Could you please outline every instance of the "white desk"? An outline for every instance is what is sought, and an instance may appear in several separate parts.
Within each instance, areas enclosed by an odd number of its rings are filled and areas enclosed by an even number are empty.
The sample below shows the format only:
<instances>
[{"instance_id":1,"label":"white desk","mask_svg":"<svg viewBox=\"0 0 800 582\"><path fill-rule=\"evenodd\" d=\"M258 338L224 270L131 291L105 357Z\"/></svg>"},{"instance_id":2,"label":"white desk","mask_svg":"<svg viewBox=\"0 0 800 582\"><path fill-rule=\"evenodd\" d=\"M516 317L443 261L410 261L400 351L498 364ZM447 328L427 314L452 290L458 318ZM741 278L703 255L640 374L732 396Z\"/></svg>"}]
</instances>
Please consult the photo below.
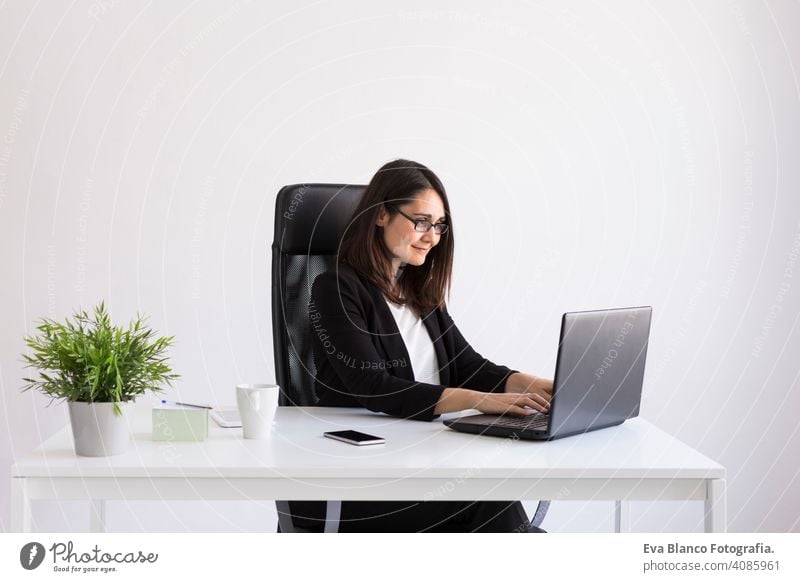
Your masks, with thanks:
<instances>
[{"instance_id":1,"label":"white desk","mask_svg":"<svg viewBox=\"0 0 800 582\"><path fill-rule=\"evenodd\" d=\"M425 422L395 419L356 408L278 408L272 438L264 441L242 440L241 429L221 429L211 420L208 440L201 443L164 443L151 440L150 408L139 404L132 422L134 437L128 453L110 458L75 457L69 425L12 467L12 531L31 531L31 501L41 499L79 499L92 501L91 531L103 531L105 500L304 500L327 499L354 500L517 500L536 499L565 500L616 500L616 531L627 530L627 500L704 500L706 531L726 531L724 468L641 418L616 427L550 442L519 441L459 433L444 427L441 421ZM386 437L386 445L357 447L322 437L324 431L351 428Z\"/></svg>"}]
</instances>

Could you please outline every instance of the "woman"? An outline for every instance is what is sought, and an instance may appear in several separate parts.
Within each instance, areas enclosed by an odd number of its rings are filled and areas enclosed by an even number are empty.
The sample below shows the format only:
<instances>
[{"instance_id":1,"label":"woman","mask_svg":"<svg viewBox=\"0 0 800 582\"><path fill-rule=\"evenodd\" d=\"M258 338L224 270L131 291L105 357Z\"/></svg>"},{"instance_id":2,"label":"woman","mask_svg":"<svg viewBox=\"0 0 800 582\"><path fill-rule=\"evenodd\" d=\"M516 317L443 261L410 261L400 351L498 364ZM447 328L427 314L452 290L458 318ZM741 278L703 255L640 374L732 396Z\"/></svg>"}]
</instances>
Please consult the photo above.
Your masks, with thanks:
<instances>
[{"instance_id":1,"label":"woman","mask_svg":"<svg viewBox=\"0 0 800 582\"><path fill-rule=\"evenodd\" d=\"M446 308L445 293L449 294L454 250L453 226L446 192L439 178L425 166L408 160L398 160L385 164L372 178L356 208L341 245L336 269L318 276L313 284L309 309L310 322L318 340L313 347L317 371L315 390L322 406L361 406L398 417L430 421L442 413L476 409L482 412L524 415L548 411L553 382L495 364L475 353L454 324ZM520 502L343 502L339 531L412 531L529 531L530 525Z\"/></svg>"}]
</instances>

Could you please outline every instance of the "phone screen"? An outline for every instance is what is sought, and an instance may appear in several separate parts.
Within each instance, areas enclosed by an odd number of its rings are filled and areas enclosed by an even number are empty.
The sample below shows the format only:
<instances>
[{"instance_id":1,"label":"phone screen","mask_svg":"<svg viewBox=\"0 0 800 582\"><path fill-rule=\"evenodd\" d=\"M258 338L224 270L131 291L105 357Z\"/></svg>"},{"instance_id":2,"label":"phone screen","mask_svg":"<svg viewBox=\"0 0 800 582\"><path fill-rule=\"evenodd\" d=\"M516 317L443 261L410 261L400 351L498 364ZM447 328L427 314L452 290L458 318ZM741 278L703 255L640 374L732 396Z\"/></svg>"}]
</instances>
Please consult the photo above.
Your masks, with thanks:
<instances>
[{"instance_id":1,"label":"phone screen","mask_svg":"<svg viewBox=\"0 0 800 582\"><path fill-rule=\"evenodd\" d=\"M340 431L324 432L324 436L338 440L342 440L358 444L363 443L380 443L384 442L384 438L352 430L344 430Z\"/></svg>"}]
</instances>

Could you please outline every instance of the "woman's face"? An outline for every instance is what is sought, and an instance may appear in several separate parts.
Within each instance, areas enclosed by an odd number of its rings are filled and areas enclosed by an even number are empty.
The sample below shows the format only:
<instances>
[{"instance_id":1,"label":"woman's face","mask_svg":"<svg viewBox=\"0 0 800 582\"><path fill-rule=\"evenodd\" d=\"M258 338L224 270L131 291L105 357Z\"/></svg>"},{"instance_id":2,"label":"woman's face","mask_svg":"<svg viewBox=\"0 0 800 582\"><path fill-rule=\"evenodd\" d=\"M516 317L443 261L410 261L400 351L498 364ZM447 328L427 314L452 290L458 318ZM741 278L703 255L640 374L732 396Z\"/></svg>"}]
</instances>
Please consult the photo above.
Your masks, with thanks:
<instances>
[{"instance_id":1,"label":"woman's face","mask_svg":"<svg viewBox=\"0 0 800 582\"><path fill-rule=\"evenodd\" d=\"M382 207L377 220L376 224L383 227L383 233L384 241L393 258L410 265L419 266L424 264L426 257L434 246L439 243L441 236L436 234L434 227L424 233L415 231L415 224L410 220L399 213L391 215ZM413 200L395 206L401 211L413 219L426 220L434 224L445 220L444 206L438 193L432 189L428 189L415 194Z\"/></svg>"}]
</instances>

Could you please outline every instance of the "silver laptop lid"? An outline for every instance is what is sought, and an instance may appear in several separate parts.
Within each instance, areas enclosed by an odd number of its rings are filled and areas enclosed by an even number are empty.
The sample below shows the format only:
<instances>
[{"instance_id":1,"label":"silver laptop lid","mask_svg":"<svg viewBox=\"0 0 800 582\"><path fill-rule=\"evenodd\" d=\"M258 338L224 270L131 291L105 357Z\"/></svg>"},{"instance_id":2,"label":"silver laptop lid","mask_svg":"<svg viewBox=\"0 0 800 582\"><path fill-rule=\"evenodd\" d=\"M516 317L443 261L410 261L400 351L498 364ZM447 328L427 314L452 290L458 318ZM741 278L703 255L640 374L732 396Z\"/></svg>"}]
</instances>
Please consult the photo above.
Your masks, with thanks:
<instances>
[{"instance_id":1,"label":"silver laptop lid","mask_svg":"<svg viewBox=\"0 0 800 582\"><path fill-rule=\"evenodd\" d=\"M563 314L548 434L552 438L614 425L638 415L639 410L652 311L651 307L628 308L568 313Z\"/></svg>"}]
</instances>

